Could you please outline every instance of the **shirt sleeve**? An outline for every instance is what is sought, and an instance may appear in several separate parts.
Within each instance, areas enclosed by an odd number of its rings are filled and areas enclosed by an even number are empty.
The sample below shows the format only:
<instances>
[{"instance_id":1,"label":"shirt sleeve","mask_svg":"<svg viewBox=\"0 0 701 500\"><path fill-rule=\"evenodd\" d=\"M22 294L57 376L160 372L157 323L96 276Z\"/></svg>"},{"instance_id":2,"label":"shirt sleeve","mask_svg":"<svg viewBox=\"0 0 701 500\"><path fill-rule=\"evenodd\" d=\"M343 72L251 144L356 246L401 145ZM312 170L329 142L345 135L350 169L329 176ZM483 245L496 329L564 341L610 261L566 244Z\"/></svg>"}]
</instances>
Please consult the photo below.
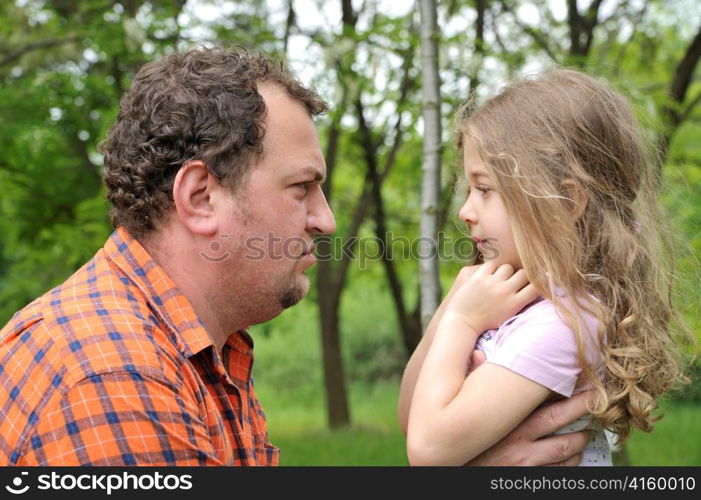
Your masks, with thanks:
<instances>
[{"instance_id":1,"label":"shirt sleeve","mask_svg":"<svg viewBox=\"0 0 701 500\"><path fill-rule=\"evenodd\" d=\"M517 320L503 327L498 331L494 353L486 361L502 366L549 389L566 397L573 395L581 369L578 358L576 337L574 332L559 316L553 304L548 301L540 303L524 312ZM589 344L590 334L586 325L584 330L585 344Z\"/></svg>"},{"instance_id":2,"label":"shirt sleeve","mask_svg":"<svg viewBox=\"0 0 701 500\"><path fill-rule=\"evenodd\" d=\"M104 466L152 465L156 466L221 465L214 450L207 427L200 419L197 398L170 382L132 371L119 371L86 377L68 391L57 406L42 414L34 432L28 439L22 465L81 466L87 465Z\"/></svg>"}]
</instances>

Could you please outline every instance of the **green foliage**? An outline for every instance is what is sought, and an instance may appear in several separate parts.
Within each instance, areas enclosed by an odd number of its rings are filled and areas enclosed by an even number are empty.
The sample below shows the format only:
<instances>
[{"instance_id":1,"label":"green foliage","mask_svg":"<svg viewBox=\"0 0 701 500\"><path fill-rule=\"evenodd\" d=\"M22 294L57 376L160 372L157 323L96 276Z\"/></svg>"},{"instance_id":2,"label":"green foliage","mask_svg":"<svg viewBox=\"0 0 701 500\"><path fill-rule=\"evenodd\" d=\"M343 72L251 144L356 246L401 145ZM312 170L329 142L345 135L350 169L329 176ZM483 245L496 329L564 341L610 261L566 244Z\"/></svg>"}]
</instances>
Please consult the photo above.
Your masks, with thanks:
<instances>
[{"instance_id":1,"label":"green foliage","mask_svg":"<svg viewBox=\"0 0 701 500\"><path fill-rule=\"evenodd\" d=\"M297 398L302 393L306 401L310 401L322 392L323 382L321 371L321 352L318 315L318 308L310 297L293 308L287 310L269 322L251 327L250 332L255 342L256 356L254 374L256 381L279 388L278 398L285 398L284 393L292 390ZM350 320L341 323L345 374L349 381L368 384L390 380L397 383L407 359L405 350L401 344L394 311L386 307L389 299L387 290L375 283L353 278L341 308L341 316Z\"/></svg>"},{"instance_id":2,"label":"green foliage","mask_svg":"<svg viewBox=\"0 0 701 500\"><path fill-rule=\"evenodd\" d=\"M686 325L696 338L696 345L688 345L686 349L691 356L696 356L694 365L690 368L691 386L682 389L679 397L701 402L701 360L698 356L701 343L701 289L699 285L701 277L701 201L701 156L695 156L700 152L696 135L696 128L688 124L677 131L672 144L671 159L664 170L665 183L667 187L663 200L670 216L669 224L678 231L675 246L678 255L676 264L677 286L675 293L675 299Z\"/></svg>"},{"instance_id":3,"label":"green foliage","mask_svg":"<svg viewBox=\"0 0 701 500\"><path fill-rule=\"evenodd\" d=\"M30 239L5 240L3 247L5 263L9 272L0 276L0 321L6 320L15 312L33 299L64 280L67 275L85 263L104 242L109 235L110 229L105 220L106 209L104 195L102 192L95 197L78 202L73 208L75 212L71 221L60 221L38 228L40 230ZM0 227L6 235L12 231L11 220L0 223Z\"/></svg>"},{"instance_id":4,"label":"green foliage","mask_svg":"<svg viewBox=\"0 0 701 500\"><path fill-rule=\"evenodd\" d=\"M701 290L698 285L701 275L701 269L699 265L699 256L701 256L701 166L681 163L670 163L665 172L666 182L669 187L664 197L664 201L670 216L670 224L679 231L676 244L678 256L677 267L677 275L679 284L677 292L679 306L683 313L686 321L690 327L697 335L698 340L701 341L701 318L699 314L699 304L701 304Z\"/></svg>"}]
</instances>

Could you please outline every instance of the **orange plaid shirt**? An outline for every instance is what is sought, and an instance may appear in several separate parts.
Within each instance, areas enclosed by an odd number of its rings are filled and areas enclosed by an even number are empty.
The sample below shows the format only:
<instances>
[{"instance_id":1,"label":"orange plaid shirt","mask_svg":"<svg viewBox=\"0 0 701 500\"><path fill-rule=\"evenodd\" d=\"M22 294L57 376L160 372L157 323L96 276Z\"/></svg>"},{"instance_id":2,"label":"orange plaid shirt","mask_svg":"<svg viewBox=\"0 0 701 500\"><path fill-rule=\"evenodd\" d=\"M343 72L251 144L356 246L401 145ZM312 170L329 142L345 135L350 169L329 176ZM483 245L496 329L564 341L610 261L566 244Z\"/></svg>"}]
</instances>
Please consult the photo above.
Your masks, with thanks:
<instances>
[{"instance_id":1,"label":"orange plaid shirt","mask_svg":"<svg viewBox=\"0 0 701 500\"><path fill-rule=\"evenodd\" d=\"M253 389L251 376L253 342L244 330L230 336L220 356L188 300L142 246L123 228L117 229L96 256L62 284L20 310L0 332L0 465L277 465L279 450L269 443L264 414Z\"/></svg>"}]
</instances>

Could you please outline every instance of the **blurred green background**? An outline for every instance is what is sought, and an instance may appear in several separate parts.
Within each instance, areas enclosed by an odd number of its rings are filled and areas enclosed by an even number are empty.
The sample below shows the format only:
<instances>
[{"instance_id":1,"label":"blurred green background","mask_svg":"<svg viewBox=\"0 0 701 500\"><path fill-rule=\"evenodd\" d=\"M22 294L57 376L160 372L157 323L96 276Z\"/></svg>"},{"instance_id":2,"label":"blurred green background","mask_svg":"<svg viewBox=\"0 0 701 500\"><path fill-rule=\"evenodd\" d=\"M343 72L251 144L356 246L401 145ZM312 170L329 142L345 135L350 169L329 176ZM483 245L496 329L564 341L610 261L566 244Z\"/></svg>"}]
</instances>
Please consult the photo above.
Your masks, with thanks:
<instances>
[{"instance_id":1,"label":"blurred green background","mask_svg":"<svg viewBox=\"0 0 701 500\"><path fill-rule=\"evenodd\" d=\"M25 304L63 280L93 255L111 232L101 180L102 160L96 148L116 115L120 98L140 65L169 52L203 43L226 45L240 44L286 59L304 82L316 86L333 108L318 124L330 178L326 191L338 221L334 259L316 265L310 297L272 321L250 329L256 343L255 375L257 390L268 415L271 441L282 448L282 465L406 465L406 454L395 411L401 373L420 331L417 307L419 265L406 243L418 237L423 123L421 117L420 20L415 3L384 0L195 0L7 0L0 8L0 325ZM469 96L485 97L498 90L510 77L558 64L581 68L613 83L630 97L652 140L664 146L664 201L679 247L677 303L696 338L701 335L698 257L701 253L701 49L701 8L696 0L582 0L570 3L564 0L446 0L437 5L443 121L443 203L441 214L445 242L440 271L444 292L467 256L456 251L466 235L455 215L462 194L455 190L459 175L451 139L452 112ZM701 392L697 376L689 387L663 400L665 415L650 435L636 431L626 447L632 465L701 465ZM389 233L394 259L378 259L378 237ZM324 384L335 373L335 383Z\"/></svg>"}]
</instances>

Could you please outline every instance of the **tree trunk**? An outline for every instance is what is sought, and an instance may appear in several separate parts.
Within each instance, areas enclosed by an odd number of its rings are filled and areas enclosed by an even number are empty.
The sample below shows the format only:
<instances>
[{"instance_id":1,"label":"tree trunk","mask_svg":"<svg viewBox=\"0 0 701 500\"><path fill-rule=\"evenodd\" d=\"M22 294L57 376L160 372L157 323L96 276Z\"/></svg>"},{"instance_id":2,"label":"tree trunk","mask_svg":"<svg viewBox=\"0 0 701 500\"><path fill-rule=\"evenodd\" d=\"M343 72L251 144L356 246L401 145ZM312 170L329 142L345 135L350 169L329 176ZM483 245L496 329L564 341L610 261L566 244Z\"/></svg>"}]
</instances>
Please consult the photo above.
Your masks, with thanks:
<instances>
[{"instance_id":1,"label":"tree trunk","mask_svg":"<svg viewBox=\"0 0 701 500\"><path fill-rule=\"evenodd\" d=\"M350 415L341 353L339 319L340 291L334 282L333 273L330 261L321 261L318 266L317 277L322 343L323 366L327 408L328 423L331 428L339 428L350 424ZM321 253L324 249L320 247L320 255Z\"/></svg>"},{"instance_id":2,"label":"tree trunk","mask_svg":"<svg viewBox=\"0 0 701 500\"><path fill-rule=\"evenodd\" d=\"M32 51L49 48L78 41L77 35L72 35L67 37L59 39L50 39L37 41L29 43L20 48L14 50L0 59L0 66L3 66L12 63L23 56L23 55Z\"/></svg>"},{"instance_id":3,"label":"tree trunk","mask_svg":"<svg viewBox=\"0 0 701 500\"><path fill-rule=\"evenodd\" d=\"M440 81L438 71L438 45L437 12L435 0L419 0L421 19L421 61L423 81L423 102L424 136L421 203L419 260L421 316L422 330L426 328L440 301L440 285L438 269L437 246L438 241L441 174L442 132L440 110Z\"/></svg>"},{"instance_id":4,"label":"tree trunk","mask_svg":"<svg viewBox=\"0 0 701 500\"><path fill-rule=\"evenodd\" d=\"M684 56L677 66L668 91L670 102L665 103L662 109L662 113L664 121L663 129L659 135L658 148L662 164L666 159L672 136L675 131L699 101L699 99L694 99L683 113L680 108L685 99L693 74L701 56L701 25L696 35L687 48Z\"/></svg>"},{"instance_id":5,"label":"tree trunk","mask_svg":"<svg viewBox=\"0 0 701 500\"><path fill-rule=\"evenodd\" d=\"M317 271L317 287L322 343L322 358L327 406L328 423L331 428L339 428L350 425L350 415L341 350L339 311L349 260L344 253L338 266L333 265L331 240L322 238L317 242L318 254L329 257L318 262ZM331 203L332 194L331 183L336 162L340 132L340 121L344 111L348 91L345 80L343 65L338 60L336 64L339 83L343 86L343 96L330 128L325 158L327 169L327 180L323 187L327 201ZM351 0L341 0L343 27L342 37L348 30L354 30L358 15L353 11ZM364 218L365 205L361 203L358 208L350 232L346 241L353 241ZM293 16L292 0L288 4L288 27Z\"/></svg>"},{"instance_id":6,"label":"tree trunk","mask_svg":"<svg viewBox=\"0 0 701 500\"><path fill-rule=\"evenodd\" d=\"M599 22L598 15L602 0L593 0L590 5L585 14L580 14L577 4L577 0L568 0L568 20L570 35L570 46L569 57L571 63L580 67L584 67L592 45L594 37L594 30Z\"/></svg>"},{"instance_id":7,"label":"tree trunk","mask_svg":"<svg viewBox=\"0 0 701 500\"><path fill-rule=\"evenodd\" d=\"M418 311L409 314L405 303L402 284L394 265L391 243L388 239L388 232L381 189L382 185L395 163L397 153L401 144L404 131L402 123L402 114L398 113L393 129L393 143L385 156L384 165L380 172L379 165L378 145L387 142L382 138L374 138L365 117L362 101L358 98L355 105L360 137L359 145L363 150L367 171L366 182L370 182L367 190L362 198L372 203L374 210L375 234L381 245L381 255L397 316L403 343L409 356L421 340L421 325ZM415 88L416 80L411 76L415 46L411 45L402 51L404 60L402 67L403 72L398 103L405 102L411 90ZM412 22L412 31L416 30Z\"/></svg>"},{"instance_id":8,"label":"tree trunk","mask_svg":"<svg viewBox=\"0 0 701 500\"><path fill-rule=\"evenodd\" d=\"M330 239L321 238L316 242L319 255L327 257L317 263L317 291L322 342L322 360L327 408L328 424L332 429L350 425L350 415L342 359L340 339L339 308L344 280L336 278L337 270L333 263L333 250ZM340 132L340 121L345 105L345 95L329 129L325 158L327 169L327 181L322 187L329 204L332 196L331 183L336 162ZM343 78L339 67L339 80Z\"/></svg>"},{"instance_id":9,"label":"tree trunk","mask_svg":"<svg viewBox=\"0 0 701 500\"><path fill-rule=\"evenodd\" d=\"M294 8L294 0L288 0L287 5L287 16L285 25L285 29L283 37L283 52L287 58L288 52L289 40L293 26L295 26L296 22L296 14Z\"/></svg>"},{"instance_id":10,"label":"tree trunk","mask_svg":"<svg viewBox=\"0 0 701 500\"><path fill-rule=\"evenodd\" d=\"M479 86L479 72L485 53L484 26L485 28L485 17L487 6L487 0L476 0L476 6L477 16L475 26L475 32L474 57L479 58L480 64L475 66L470 75L470 97L474 97Z\"/></svg>"},{"instance_id":11,"label":"tree trunk","mask_svg":"<svg viewBox=\"0 0 701 500\"><path fill-rule=\"evenodd\" d=\"M370 192L373 200L375 227L375 234L381 246L380 252L397 314L403 341L408 353L411 354L420 341L421 335L421 325L416 316L407 313L401 281L395 268L392 252L392 242L388 241L388 232L381 188L383 179L378 172L377 161L377 143L372 137L364 115L362 103L359 98L356 103L359 126L367 167L368 177L371 181ZM390 169L394 161L394 153L398 147L401 136L401 113L395 127L395 142L387 161L385 172ZM405 74L405 83L408 76L408 70ZM403 84L403 88L407 86Z\"/></svg>"}]
</instances>

